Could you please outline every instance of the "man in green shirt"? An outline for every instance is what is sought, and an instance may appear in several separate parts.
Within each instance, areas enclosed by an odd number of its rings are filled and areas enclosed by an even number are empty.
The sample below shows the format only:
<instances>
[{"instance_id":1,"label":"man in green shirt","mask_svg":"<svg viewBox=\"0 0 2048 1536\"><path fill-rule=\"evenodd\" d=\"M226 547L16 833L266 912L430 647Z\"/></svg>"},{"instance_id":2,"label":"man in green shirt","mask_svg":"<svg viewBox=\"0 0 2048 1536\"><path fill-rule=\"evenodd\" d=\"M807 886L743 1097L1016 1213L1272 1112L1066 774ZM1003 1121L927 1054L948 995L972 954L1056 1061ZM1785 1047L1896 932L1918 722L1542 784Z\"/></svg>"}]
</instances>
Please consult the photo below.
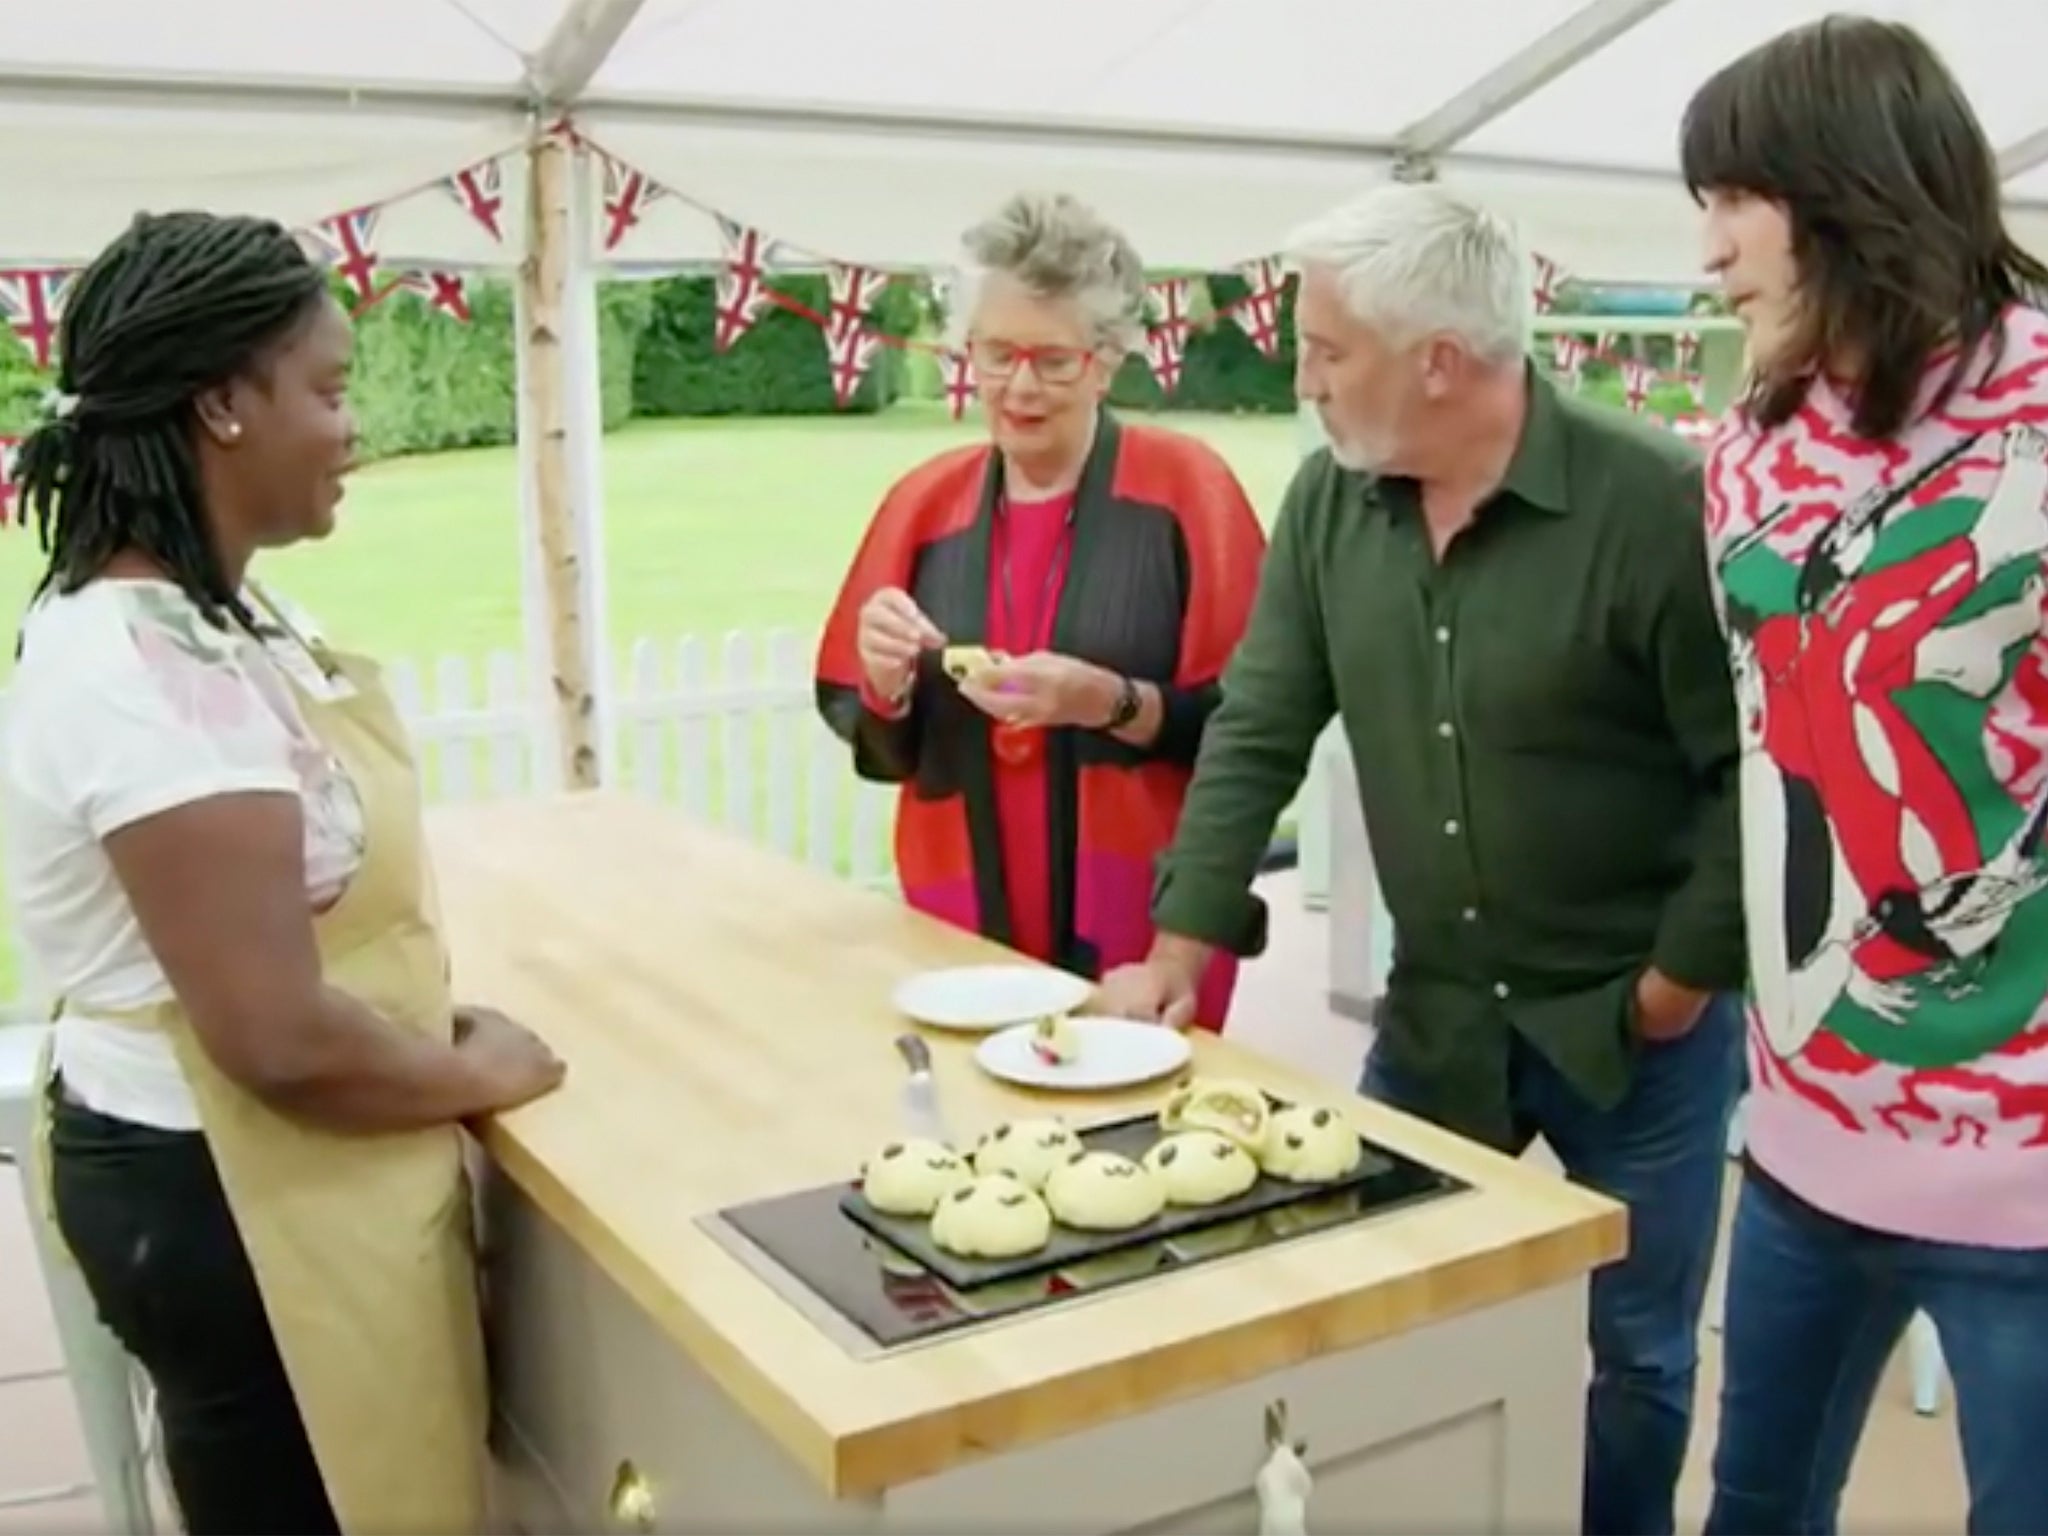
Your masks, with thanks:
<instances>
[{"instance_id":1,"label":"man in green shirt","mask_svg":"<svg viewBox=\"0 0 2048 1536\"><path fill-rule=\"evenodd\" d=\"M1380 887L1396 933L1394 963L1361 1089L1509 1152L1543 1136L1572 1176L1629 1204L1632 1253L1593 1279L1585 1531L1669 1533L1693 1402L1697 1329L1717 1228L1728 1116L1740 1085L1744 949L1738 862L1735 701L1707 580L1699 455L1671 432L1561 393L1529 363L1529 259L1502 221L1432 185L1380 189L1298 236L1298 389L1319 410L1330 444L1299 470L1276 525L1255 610L1209 724L1175 842L1162 863L1153 910L1159 936L1148 960L1104 978L1104 1011L1186 1023L1201 960L1215 948L1258 953L1265 911L1250 889L1276 818L1297 791L1319 734L1338 715L1349 739Z\"/></svg>"}]
</instances>

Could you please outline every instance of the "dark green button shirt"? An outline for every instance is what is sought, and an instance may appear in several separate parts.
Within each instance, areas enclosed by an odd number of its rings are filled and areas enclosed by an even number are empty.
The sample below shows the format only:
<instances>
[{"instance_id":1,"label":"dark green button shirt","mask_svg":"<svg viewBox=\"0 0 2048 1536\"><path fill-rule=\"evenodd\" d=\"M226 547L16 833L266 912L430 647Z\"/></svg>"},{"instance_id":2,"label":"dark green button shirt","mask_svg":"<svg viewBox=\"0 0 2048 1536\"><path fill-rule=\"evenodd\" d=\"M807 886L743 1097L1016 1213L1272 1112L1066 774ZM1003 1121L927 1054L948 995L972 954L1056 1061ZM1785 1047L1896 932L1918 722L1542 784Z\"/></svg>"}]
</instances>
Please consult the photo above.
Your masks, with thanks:
<instances>
[{"instance_id":1,"label":"dark green button shirt","mask_svg":"<svg viewBox=\"0 0 2048 1536\"><path fill-rule=\"evenodd\" d=\"M1159 928L1249 954L1263 947L1264 911L1249 890L1275 820L1298 789L1317 738L1336 714L1349 741L1379 883L1397 940L1379 1036L1390 1066L1423 1095L1420 1107L1449 1128L1511 1150L1529 1139L1510 1112L1509 1040L1517 1031L1595 1105L1610 1108L1626 1093L1638 1044L1630 1019L1634 982L1647 963L1700 990L1739 988L1745 968L1739 880L1734 697L1707 579L1700 456L1672 433L1561 393L1532 370L1525 430L1502 487L1438 559L1432 554L1415 483L1345 471L1320 452L1298 471L1277 522L1254 613L1208 727L1176 841L1162 862L1154 906Z\"/></svg>"}]
</instances>

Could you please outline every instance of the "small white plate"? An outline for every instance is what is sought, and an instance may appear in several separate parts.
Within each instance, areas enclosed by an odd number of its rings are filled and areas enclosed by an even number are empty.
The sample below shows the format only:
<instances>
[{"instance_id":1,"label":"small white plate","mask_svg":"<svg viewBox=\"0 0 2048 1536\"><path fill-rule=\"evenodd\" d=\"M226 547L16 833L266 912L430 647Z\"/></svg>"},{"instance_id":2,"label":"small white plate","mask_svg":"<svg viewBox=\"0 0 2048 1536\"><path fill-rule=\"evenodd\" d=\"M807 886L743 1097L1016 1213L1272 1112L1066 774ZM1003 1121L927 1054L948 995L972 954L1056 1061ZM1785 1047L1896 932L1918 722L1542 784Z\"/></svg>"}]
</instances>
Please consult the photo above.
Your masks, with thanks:
<instances>
[{"instance_id":1,"label":"small white plate","mask_svg":"<svg viewBox=\"0 0 2048 1536\"><path fill-rule=\"evenodd\" d=\"M898 986L893 997L896 1008L910 1019L936 1028L960 1031L986 1032L1073 1011L1093 995L1092 983L1064 971L1024 965L983 965L932 971L913 976Z\"/></svg>"},{"instance_id":2,"label":"small white plate","mask_svg":"<svg viewBox=\"0 0 2048 1536\"><path fill-rule=\"evenodd\" d=\"M1068 1020L1077 1046L1072 1060L1058 1064L1047 1062L1034 1051L1035 1024L1018 1026L987 1036L976 1049L976 1061L989 1075L1023 1086L1051 1090L1100 1091L1144 1084L1171 1075L1191 1060L1191 1046L1182 1032L1153 1023L1082 1015Z\"/></svg>"}]
</instances>

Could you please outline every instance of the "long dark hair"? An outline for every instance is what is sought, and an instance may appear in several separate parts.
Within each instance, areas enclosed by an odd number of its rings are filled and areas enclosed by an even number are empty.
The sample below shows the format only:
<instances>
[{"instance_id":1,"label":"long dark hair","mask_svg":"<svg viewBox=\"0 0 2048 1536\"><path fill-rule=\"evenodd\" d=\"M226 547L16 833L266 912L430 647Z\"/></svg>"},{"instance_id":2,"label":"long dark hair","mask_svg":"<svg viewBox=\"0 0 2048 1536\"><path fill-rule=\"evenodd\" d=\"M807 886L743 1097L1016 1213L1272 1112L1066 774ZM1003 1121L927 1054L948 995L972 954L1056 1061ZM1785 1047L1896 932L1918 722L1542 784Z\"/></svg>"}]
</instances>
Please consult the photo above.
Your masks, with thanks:
<instances>
[{"instance_id":1,"label":"long dark hair","mask_svg":"<svg viewBox=\"0 0 2048 1536\"><path fill-rule=\"evenodd\" d=\"M16 467L25 507L31 508L48 564L36 591L74 592L98 576L116 555L132 547L158 563L210 620L253 627L253 618L228 580L203 513L197 452L195 402L203 392L244 374L260 375L267 349L293 331L326 299L325 279L286 228L258 219L179 213L139 216L76 280L60 325L58 390L45 418L20 446Z\"/></svg>"},{"instance_id":2,"label":"long dark hair","mask_svg":"<svg viewBox=\"0 0 2048 1536\"><path fill-rule=\"evenodd\" d=\"M1834 358L1852 362L1853 430L1869 439L1891 436L1908 424L1927 369L1942 346L1956 345L1957 359L1934 397L1937 408L1952 395L1982 342L2002 339L2001 318L2008 306L2048 295L2048 266L2018 246L2005 228L1996 157L1973 110L1940 56L1910 27L1860 17L1832 16L1778 36L1725 66L1699 89L1685 111L1681 135L1682 175L1696 199L1708 191L1743 191L1781 204L1788 210L1804 313L1803 332L1789 357L1753 382L1747 407L1763 426L1779 425L1799 409L1814 371Z\"/></svg>"}]
</instances>

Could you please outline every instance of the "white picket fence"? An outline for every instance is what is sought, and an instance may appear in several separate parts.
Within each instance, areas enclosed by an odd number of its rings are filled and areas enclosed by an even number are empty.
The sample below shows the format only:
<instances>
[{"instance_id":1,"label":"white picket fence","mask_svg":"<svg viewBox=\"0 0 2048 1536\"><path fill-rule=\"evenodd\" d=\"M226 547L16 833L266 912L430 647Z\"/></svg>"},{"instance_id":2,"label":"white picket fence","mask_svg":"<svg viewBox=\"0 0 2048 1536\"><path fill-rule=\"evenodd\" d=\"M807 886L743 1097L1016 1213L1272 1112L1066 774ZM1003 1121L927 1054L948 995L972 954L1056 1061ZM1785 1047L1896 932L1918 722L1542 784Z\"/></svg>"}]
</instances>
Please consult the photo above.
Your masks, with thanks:
<instances>
[{"instance_id":1,"label":"white picket fence","mask_svg":"<svg viewBox=\"0 0 2048 1536\"><path fill-rule=\"evenodd\" d=\"M892 887L894 787L859 781L849 752L816 713L812 673L816 638L789 629L631 643L614 693L615 779L623 787L679 806L693 816L866 887ZM424 664L403 659L387 663L387 676L413 738L428 803L470 802L531 794L539 787L544 733L523 657L502 650L480 658L448 655ZM21 994L12 922L0 922L0 1010ZM1321 850L1310 833L1303 846L1304 876L1320 884ZM1304 833L1320 819L1303 815Z\"/></svg>"},{"instance_id":2,"label":"white picket fence","mask_svg":"<svg viewBox=\"0 0 2048 1536\"><path fill-rule=\"evenodd\" d=\"M729 633L714 644L693 636L666 643L644 638L630 645L614 698L617 782L782 852L871 886L892 879L890 836L894 789L857 780L846 745L831 733L816 713L812 677L815 638L789 630ZM543 732L521 656L496 651L482 659L445 655L426 667L402 659L387 668L394 694L412 732L429 803L466 802L524 795L538 787Z\"/></svg>"}]
</instances>

